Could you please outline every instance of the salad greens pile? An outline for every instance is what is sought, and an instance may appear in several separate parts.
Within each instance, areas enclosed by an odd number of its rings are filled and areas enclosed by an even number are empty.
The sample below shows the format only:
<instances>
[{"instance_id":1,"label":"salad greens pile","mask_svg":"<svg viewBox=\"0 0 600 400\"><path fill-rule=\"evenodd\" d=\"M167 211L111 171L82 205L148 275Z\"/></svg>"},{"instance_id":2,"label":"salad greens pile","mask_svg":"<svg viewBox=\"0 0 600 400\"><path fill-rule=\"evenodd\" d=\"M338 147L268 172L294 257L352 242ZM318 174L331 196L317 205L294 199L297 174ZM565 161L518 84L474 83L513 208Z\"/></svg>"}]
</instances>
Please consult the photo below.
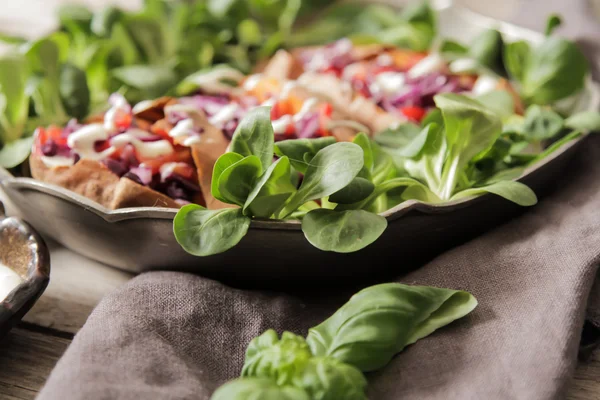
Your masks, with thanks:
<instances>
[{"instance_id":1,"label":"salad greens pile","mask_svg":"<svg viewBox=\"0 0 600 400\"><path fill-rule=\"evenodd\" d=\"M507 169L498 157L505 156L496 144L501 139L502 125L499 117L480 102L463 95L446 93L434 96L438 113L425 120L425 126L409 140L394 130L374 138L387 140L388 147L384 149L362 132L351 142L337 142L332 137L285 140L275 144L273 130L270 120L270 107L258 107L250 111L234 132L229 151L218 159L214 166L211 192L216 199L239 207L210 210L195 204L185 205L174 218L174 234L181 246L192 255L205 256L220 253L236 245L245 235L253 218L301 219L304 235L311 244L321 250L345 253L357 251L374 242L387 228L387 220L380 213L406 200L415 200L435 204L489 192L524 206L534 205L537 201L535 193L524 184L509 179L520 174L521 170ZM406 145L396 148L389 146L391 141L404 140ZM478 164L486 165L490 159L494 165L479 169ZM524 123L535 123L525 119Z\"/></svg>"},{"instance_id":2,"label":"salad greens pile","mask_svg":"<svg viewBox=\"0 0 600 400\"><path fill-rule=\"evenodd\" d=\"M331 1L303 0L214 0L202 1L180 0L146 0L140 11L127 11L111 5L94 13L83 5L65 5L58 10L59 29L42 38L31 40L0 33L0 41L13 45L13 50L0 58L0 146L0 167L15 168L28 157L32 141L31 135L36 127L52 124L63 125L71 118L81 119L104 110L109 94L120 91L131 104L172 93L183 78L211 65L226 63L244 72L249 72L257 61L267 57L290 40L292 26L297 19L309 14Z\"/></svg>"},{"instance_id":3,"label":"salad greens pile","mask_svg":"<svg viewBox=\"0 0 600 400\"><path fill-rule=\"evenodd\" d=\"M470 313L477 306L477 300L468 292L424 286L412 286L394 283L389 283L369 287L359 292L325 321L310 329L306 338L289 332L283 332L280 338L272 328L251 341L248 346L241 377L225 384L216 390L210 400L243 400L247 399L276 400L366 400L367 381L363 373L379 370L387 365L393 357L409 345L427 336L436 330Z\"/></svg>"}]
</instances>

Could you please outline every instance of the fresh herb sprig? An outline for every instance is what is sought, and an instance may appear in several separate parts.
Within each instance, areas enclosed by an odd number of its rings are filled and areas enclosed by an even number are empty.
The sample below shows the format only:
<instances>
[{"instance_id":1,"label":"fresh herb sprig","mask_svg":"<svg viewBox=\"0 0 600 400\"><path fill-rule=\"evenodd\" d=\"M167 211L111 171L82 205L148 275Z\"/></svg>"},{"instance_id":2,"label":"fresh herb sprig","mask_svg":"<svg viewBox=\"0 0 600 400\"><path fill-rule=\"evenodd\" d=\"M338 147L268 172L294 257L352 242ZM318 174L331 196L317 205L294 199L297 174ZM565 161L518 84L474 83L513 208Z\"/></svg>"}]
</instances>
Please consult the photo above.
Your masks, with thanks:
<instances>
[{"instance_id":1,"label":"fresh herb sprig","mask_svg":"<svg viewBox=\"0 0 600 400\"><path fill-rule=\"evenodd\" d=\"M448 324L469 314L477 305L477 301L469 292L423 286L412 286L394 283L387 283L366 288L356 294L330 317L320 324L310 329L306 338L289 332L283 332L280 338L274 330L269 329L249 343L240 378L226 383L215 391L210 400L282 399L293 400L332 400L336 399L353 400L366 400L367 381L363 373L382 369L403 349Z\"/></svg>"}]
</instances>

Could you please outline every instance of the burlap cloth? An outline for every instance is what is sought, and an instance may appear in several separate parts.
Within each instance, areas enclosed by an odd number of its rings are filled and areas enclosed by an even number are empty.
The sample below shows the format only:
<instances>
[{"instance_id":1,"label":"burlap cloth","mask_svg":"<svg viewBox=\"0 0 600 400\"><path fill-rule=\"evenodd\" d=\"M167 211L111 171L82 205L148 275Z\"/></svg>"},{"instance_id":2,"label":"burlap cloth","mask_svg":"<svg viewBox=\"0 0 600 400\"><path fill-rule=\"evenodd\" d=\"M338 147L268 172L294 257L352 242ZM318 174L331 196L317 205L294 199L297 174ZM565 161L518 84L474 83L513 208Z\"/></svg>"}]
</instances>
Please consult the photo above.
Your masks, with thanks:
<instances>
[{"instance_id":1,"label":"burlap cloth","mask_svg":"<svg viewBox=\"0 0 600 400\"><path fill-rule=\"evenodd\" d=\"M480 303L473 313L409 347L380 372L369 374L369 398L375 400L420 399L562 399L575 365L585 316L599 318L599 310L588 299L600 300L597 292L590 294L600 257L600 139L599 135L590 137L557 184L556 191L521 217L439 257L417 271L397 279L401 282L469 290ZM350 293L335 288L303 296L234 289L217 282L184 273L154 272L138 276L101 302L59 362L39 396L39 400L56 399L208 399L215 388L229 379L239 376L246 346L250 340L268 328L306 334L307 329L325 318L347 299ZM561 3L548 0L549 5Z\"/></svg>"}]
</instances>

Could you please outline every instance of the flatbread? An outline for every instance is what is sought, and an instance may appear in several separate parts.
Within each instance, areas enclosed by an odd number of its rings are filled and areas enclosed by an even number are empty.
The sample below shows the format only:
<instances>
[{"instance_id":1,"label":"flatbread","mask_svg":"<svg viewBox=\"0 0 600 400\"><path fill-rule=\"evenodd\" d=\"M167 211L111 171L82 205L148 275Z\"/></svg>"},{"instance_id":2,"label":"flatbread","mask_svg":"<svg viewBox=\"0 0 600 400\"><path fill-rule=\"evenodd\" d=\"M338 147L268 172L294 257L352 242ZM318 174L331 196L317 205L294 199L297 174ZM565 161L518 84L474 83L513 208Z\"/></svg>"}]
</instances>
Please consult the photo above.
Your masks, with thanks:
<instances>
[{"instance_id":1,"label":"flatbread","mask_svg":"<svg viewBox=\"0 0 600 400\"><path fill-rule=\"evenodd\" d=\"M120 178L98 161L86 159L79 160L74 166L47 167L38 155L32 154L29 161L32 175L35 179L60 186L86 197L109 209L115 209L129 207L157 207L180 208L179 204L169 197L145 186L139 184L128 178Z\"/></svg>"},{"instance_id":2,"label":"flatbread","mask_svg":"<svg viewBox=\"0 0 600 400\"><path fill-rule=\"evenodd\" d=\"M200 143L192 145L191 150L193 159L197 169L199 185L202 191L206 207L210 209L233 208L238 206L222 202L213 197L211 191L212 174L215 163L220 156L226 152L229 142L221 130L210 123L207 118L204 112L200 111L191 113L190 117L194 118L194 125L203 129Z\"/></svg>"}]
</instances>

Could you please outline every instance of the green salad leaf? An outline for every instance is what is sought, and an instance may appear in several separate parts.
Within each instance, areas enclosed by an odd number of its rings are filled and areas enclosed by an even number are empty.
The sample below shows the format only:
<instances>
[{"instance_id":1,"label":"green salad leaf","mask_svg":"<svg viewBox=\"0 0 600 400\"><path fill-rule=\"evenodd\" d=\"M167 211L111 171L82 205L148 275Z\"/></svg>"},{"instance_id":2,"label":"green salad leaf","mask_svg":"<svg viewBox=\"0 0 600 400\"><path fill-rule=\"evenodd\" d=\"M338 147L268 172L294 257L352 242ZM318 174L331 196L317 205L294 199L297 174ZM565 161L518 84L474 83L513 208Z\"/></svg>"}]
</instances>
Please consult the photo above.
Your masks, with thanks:
<instances>
[{"instance_id":1,"label":"green salad leaf","mask_svg":"<svg viewBox=\"0 0 600 400\"><path fill-rule=\"evenodd\" d=\"M387 227L387 220L383 217L374 213L362 210L350 210L342 211L323 209L317 209L309 212L305 215L302 221L302 229L306 238L312 245L321 250L342 253L354 252L362 249L371 244L381 236Z\"/></svg>"},{"instance_id":2,"label":"green salad leaf","mask_svg":"<svg viewBox=\"0 0 600 400\"><path fill-rule=\"evenodd\" d=\"M270 119L270 107L257 107L249 111L239 124L234 133L230 146L232 152L235 152L244 156L248 156L253 155L259 158L263 170L266 170L272 162L274 151L274 134Z\"/></svg>"},{"instance_id":3,"label":"green salad leaf","mask_svg":"<svg viewBox=\"0 0 600 400\"><path fill-rule=\"evenodd\" d=\"M253 216L258 217L268 218L280 209L288 198L297 190L291 181L291 168L289 159L284 156L271 165L259 179L247 197L243 208L244 212L249 211Z\"/></svg>"},{"instance_id":4,"label":"green salad leaf","mask_svg":"<svg viewBox=\"0 0 600 400\"><path fill-rule=\"evenodd\" d=\"M367 388L367 381L361 371L353 366L339 361L332 357L314 357L309 359L301 373L294 377L293 383L295 387L301 388L311 395L311 399L330 400L336 400L340 399L349 400L366 400L368 399L365 393Z\"/></svg>"},{"instance_id":5,"label":"green salad leaf","mask_svg":"<svg viewBox=\"0 0 600 400\"><path fill-rule=\"evenodd\" d=\"M189 204L182 207L175 217L173 225L175 238L185 251L193 255L200 256L219 254L235 246L245 235L250 225L251 219L243 214L241 209L232 209L208 210L200 205Z\"/></svg>"},{"instance_id":6,"label":"green salad leaf","mask_svg":"<svg viewBox=\"0 0 600 400\"><path fill-rule=\"evenodd\" d=\"M248 197L253 190L255 183L262 174L262 168L260 159L256 156L250 155L226 168L220 175L218 179L218 191L225 202L242 206L245 204Z\"/></svg>"}]
</instances>

